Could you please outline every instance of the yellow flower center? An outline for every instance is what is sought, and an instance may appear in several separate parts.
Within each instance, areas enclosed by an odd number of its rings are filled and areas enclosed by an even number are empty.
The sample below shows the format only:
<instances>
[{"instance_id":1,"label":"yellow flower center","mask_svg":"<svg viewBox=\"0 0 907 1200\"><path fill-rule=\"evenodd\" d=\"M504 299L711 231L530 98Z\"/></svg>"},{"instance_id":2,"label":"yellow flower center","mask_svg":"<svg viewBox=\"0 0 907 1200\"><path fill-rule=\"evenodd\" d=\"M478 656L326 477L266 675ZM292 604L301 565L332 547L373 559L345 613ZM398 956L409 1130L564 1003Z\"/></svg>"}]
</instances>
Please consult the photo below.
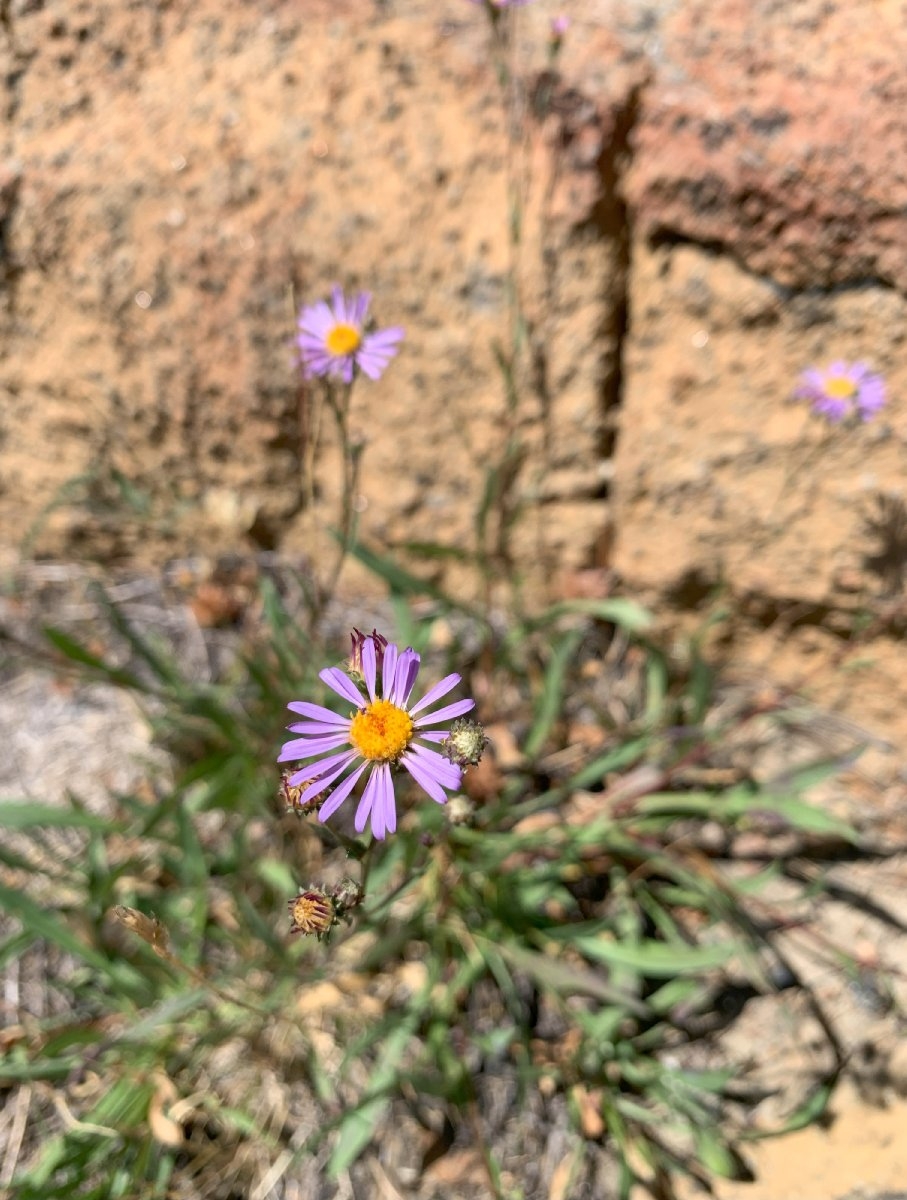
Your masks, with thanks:
<instances>
[{"instance_id":1,"label":"yellow flower center","mask_svg":"<svg viewBox=\"0 0 907 1200\"><path fill-rule=\"evenodd\" d=\"M331 329L326 338L326 345L331 354L339 357L348 355L356 351L361 343L361 334L355 327L345 324L338 324Z\"/></svg>"},{"instance_id":2,"label":"yellow flower center","mask_svg":"<svg viewBox=\"0 0 907 1200\"><path fill-rule=\"evenodd\" d=\"M849 399L856 395L857 388L853 381L849 378L844 376L835 376L826 379L824 385L826 393L831 397L837 399Z\"/></svg>"},{"instance_id":3,"label":"yellow flower center","mask_svg":"<svg viewBox=\"0 0 907 1200\"><path fill-rule=\"evenodd\" d=\"M376 700L357 713L350 725L350 740L365 759L389 762L397 759L409 745L413 731L413 721L407 712L386 700Z\"/></svg>"}]
</instances>

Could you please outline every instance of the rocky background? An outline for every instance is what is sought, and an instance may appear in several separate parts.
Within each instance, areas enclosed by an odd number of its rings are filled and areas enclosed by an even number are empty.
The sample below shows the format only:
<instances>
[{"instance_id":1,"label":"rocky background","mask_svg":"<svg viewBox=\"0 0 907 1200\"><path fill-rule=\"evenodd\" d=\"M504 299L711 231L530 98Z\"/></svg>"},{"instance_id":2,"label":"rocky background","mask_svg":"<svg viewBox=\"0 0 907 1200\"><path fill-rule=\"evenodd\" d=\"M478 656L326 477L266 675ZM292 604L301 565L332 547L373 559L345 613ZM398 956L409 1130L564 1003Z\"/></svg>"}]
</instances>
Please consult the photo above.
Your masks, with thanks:
<instances>
[{"instance_id":1,"label":"rocky background","mask_svg":"<svg viewBox=\"0 0 907 1200\"><path fill-rule=\"evenodd\" d=\"M905 303L907 271L907 5L896 0L589 0L564 6L573 23L552 68L548 0L520 8L512 66L525 83L524 138L513 148L482 11L464 0L131 0L7 0L0 7L6 118L0 166L0 562L7 569L34 558L159 566L172 557L273 551L317 564L337 513L339 459L328 441L312 459L313 397L299 382L292 345L295 311L336 283L371 290L380 323L406 326L404 350L381 381L356 389L352 425L366 445L357 504L364 541L404 556L413 542L473 548L475 515L490 469L501 468L519 518L500 556L545 599L622 590L646 598L670 625L695 626L717 597L731 602L733 661L778 682L795 684L896 742L906 709L903 586L907 568ZM830 433L789 397L803 368L837 359L866 360L887 377L890 405L875 423ZM508 270L516 268L527 326L516 414L511 416L494 346L509 339ZM525 190L523 239L514 261L508 246L507 171ZM454 566L433 566L452 587L470 588ZM374 579L350 572L346 588L377 588Z\"/></svg>"}]
</instances>

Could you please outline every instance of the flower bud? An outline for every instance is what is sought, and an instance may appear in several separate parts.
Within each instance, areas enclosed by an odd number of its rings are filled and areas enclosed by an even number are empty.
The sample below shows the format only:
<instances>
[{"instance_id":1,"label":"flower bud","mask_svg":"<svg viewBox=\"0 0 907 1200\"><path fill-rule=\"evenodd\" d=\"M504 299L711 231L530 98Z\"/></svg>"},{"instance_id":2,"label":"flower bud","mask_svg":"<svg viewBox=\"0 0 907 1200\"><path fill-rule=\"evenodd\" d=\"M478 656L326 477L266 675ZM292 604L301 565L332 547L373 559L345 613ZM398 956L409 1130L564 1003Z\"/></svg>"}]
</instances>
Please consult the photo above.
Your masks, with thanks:
<instances>
[{"instance_id":1,"label":"flower bud","mask_svg":"<svg viewBox=\"0 0 907 1200\"><path fill-rule=\"evenodd\" d=\"M289 778L297 772L290 770L282 772L280 788L278 794L284 800L287 812L294 812L298 815L306 815L316 810L329 794L331 789L326 789L311 796L301 805L299 799L304 790L314 781L313 779L303 780L299 785L290 785Z\"/></svg>"},{"instance_id":2,"label":"flower bud","mask_svg":"<svg viewBox=\"0 0 907 1200\"><path fill-rule=\"evenodd\" d=\"M345 916L348 911L356 907L362 902L364 895L361 885L351 877L345 875L331 890L331 896L338 916Z\"/></svg>"},{"instance_id":3,"label":"flower bud","mask_svg":"<svg viewBox=\"0 0 907 1200\"><path fill-rule=\"evenodd\" d=\"M370 637L373 641L375 646L378 674L382 671L384 650L389 640L374 629L370 635L365 634L354 627L351 637L351 654L347 664L347 671L357 684L365 681L362 668L362 651L365 641Z\"/></svg>"},{"instance_id":4,"label":"flower bud","mask_svg":"<svg viewBox=\"0 0 907 1200\"><path fill-rule=\"evenodd\" d=\"M570 18L565 14L559 14L551 18L550 23L550 38L553 43L561 43L570 26Z\"/></svg>"},{"instance_id":5,"label":"flower bud","mask_svg":"<svg viewBox=\"0 0 907 1200\"><path fill-rule=\"evenodd\" d=\"M451 762L463 768L477 765L489 741L482 726L478 723L465 718L461 718L453 722L449 736L440 742L440 749Z\"/></svg>"}]
</instances>

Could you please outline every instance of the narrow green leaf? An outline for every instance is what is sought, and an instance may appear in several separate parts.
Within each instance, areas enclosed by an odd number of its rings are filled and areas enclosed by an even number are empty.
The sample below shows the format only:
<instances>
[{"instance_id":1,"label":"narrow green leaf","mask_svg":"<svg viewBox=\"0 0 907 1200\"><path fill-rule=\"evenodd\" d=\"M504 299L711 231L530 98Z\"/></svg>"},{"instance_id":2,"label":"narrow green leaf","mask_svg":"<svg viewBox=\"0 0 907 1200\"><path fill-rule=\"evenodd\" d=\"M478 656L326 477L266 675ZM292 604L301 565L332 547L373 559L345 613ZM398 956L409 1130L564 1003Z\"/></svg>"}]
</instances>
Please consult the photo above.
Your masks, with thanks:
<instances>
[{"instance_id":1,"label":"narrow green leaf","mask_svg":"<svg viewBox=\"0 0 907 1200\"><path fill-rule=\"evenodd\" d=\"M0 944L0 969L5 968L8 963L17 958L31 945L33 938L30 932L26 929L5 939Z\"/></svg>"},{"instance_id":2,"label":"narrow green leaf","mask_svg":"<svg viewBox=\"0 0 907 1200\"><path fill-rule=\"evenodd\" d=\"M255 874L275 892L285 894L288 898L295 893L297 882L292 871L287 863L271 857L266 857L257 861L254 868Z\"/></svg>"},{"instance_id":3,"label":"narrow green leaf","mask_svg":"<svg viewBox=\"0 0 907 1200\"><path fill-rule=\"evenodd\" d=\"M529 975L540 985L559 995L588 995L609 1003L621 1006L626 1011L641 1017L650 1016L650 1008L635 996L613 985L605 978L593 971L567 963L555 956L536 953L512 942L498 942L495 947L502 957L509 960L513 966ZM476 943L481 944L482 939L476 936ZM579 942L573 941L572 945L577 946Z\"/></svg>"},{"instance_id":4,"label":"narrow green leaf","mask_svg":"<svg viewBox=\"0 0 907 1200\"><path fill-rule=\"evenodd\" d=\"M669 977L694 974L724 965L740 951L733 943L691 946L683 945L668 945L653 941L644 941L637 944L625 944L600 937L580 937L571 940L571 945L588 958L635 970L648 977Z\"/></svg>"},{"instance_id":5,"label":"narrow green leaf","mask_svg":"<svg viewBox=\"0 0 907 1200\"><path fill-rule=\"evenodd\" d=\"M211 1001L211 992L206 988L199 987L184 991L161 1002L148 1011L138 1020L127 1027L115 1040L119 1043L123 1042L140 1045L171 1023L179 1022L187 1014Z\"/></svg>"},{"instance_id":6,"label":"narrow green leaf","mask_svg":"<svg viewBox=\"0 0 907 1200\"><path fill-rule=\"evenodd\" d=\"M660 816L664 815L712 817L716 818L739 815L741 808L739 804L732 802L731 793L719 794L707 792L653 793L641 797L634 802L634 812L643 815Z\"/></svg>"},{"instance_id":7,"label":"narrow green leaf","mask_svg":"<svg viewBox=\"0 0 907 1200\"><path fill-rule=\"evenodd\" d=\"M148 690L139 678L131 672L124 669L112 666L86 648L64 631L51 627L44 627L43 632L46 639L59 651L74 662L101 674L113 683L133 690L144 691Z\"/></svg>"},{"instance_id":8,"label":"narrow green leaf","mask_svg":"<svg viewBox=\"0 0 907 1200\"><path fill-rule=\"evenodd\" d=\"M834 1090L836 1078L823 1083L807 1096L805 1100L780 1125L769 1130L752 1132L746 1135L746 1140L761 1140L790 1133L805 1128L814 1123L824 1115Z\"/></svg>"},{"instance_id":9,"label":"narrow green leaf","mask_svg":"<svg viewBox=\"0 0 907 1200\"><path fill-rule=\"evenodd\" d=\"M835 776L852 765L866 747L859 746L846 754L833 756L810 763L800 768L785 774L782 779L774 781L774 788L785 792L800 793L805 792Z\"/></svg>"},{"instance_id":10,"label":"narrow green leaf","mask_svg":"<svg viewBox=\"0 0 907 1200\"><path fill-rule=\"evenodd\" d=\"M360 543L355 543L350 549L350 553L387 584L392 593L398 595L429 596L449 607L457 607L453 599L434 584L415 575L390 559L371 550Z\"/></svg>"},{"instance_id":11,"label":"narrow green leaf","mask_svg":"<svg viewBox=\"0 0 907 1200\"><path fill-rule=\"evenodd\" d=\"M677 978L670 980L648 996L647 1001L653 1011L660 1015L667 1013L678 1004L691 1001L694 996L705 991L702 981L684 978Z\"/></svg>"},{"instance_id":12,"label":"narrow green leaf","mask_svg":"<svg viewBox=\"0 0 907 1200\"><path fill-rule=\"evenodd\" d=\"M665 1078L670 1078L675 1084L686 1088L718 1094L722 1092L737 1073L734 1068L717 1068L710 1070L669 1070L665 1072Z\"/></svg>"},{"instance_id":13,"label":"narrow green leaf","mask_svg":"<svg viewBox=\"0 0 907 1200\"><path fill-rule=\"evenodd\" d=\"M550 659L538 703L535 719L523 745L524 754L529 761L540 751L563 708L564 693L568 669L584 636L582 630L572 630L561 638Z\"/></svg>"},{"instance_id":14,"label":"narrow green leaf","mask_svg":"<svg viewBox=\"0 0 907 1200\"><path fill-rule=\"evenodd\" d=\"M145 663L161 684L168 685L178 696L186 692L188 685L180 670L177 660L163 648L157 648L151 641L138 631L119 606L111 600L104 589L98 584L91 589L94 596L103 609L112 626L128 643L136 655Z\"/></svg>"},{"instance_id":15,"label":"narrow green leaf","mask_svg":"<svg viewBox=\"0 0 907 1200\"><path fill-rule=\"evenodd\" d=\"M469 561L470 557L469 553L461 547L446 545L442 543L430 541L407 541L399 544L399 548L410 555L425 559L452 559L462 562Z\"/></svg>"},{"instance_id":16,"label":"narrow green leaf","mask_svg":"<svg viewBox=\"0 0 907 1200\"><path fill-rule=\"evenodd\" d=\"M740 1178L740 1161L730 1148L715 1131L705 1128L694 1129L694 1139L697 1157L710 1173L721 1178L732 1180Z\"/></svg>"},{"instance_id":17,"label":"narrow green leaf","mask_svg":"<svg viewBox=\"0 0 907 1200\"><path fill-rule=\"evenodd\" d=\"M569 781L568 788L587 788L602 781L607 774L620 770L637 762L651 746L651 737L645 736L622 743L609 750L578 771Z\"/></svg>"},{"instance_id":18,"label":"narrow green leaf","mask_svg":"<svg viewBox=\"0 0 907 1200\"><path fill-rule=\"evenodd\" d=\"M712 671L696 651L691 666L688 692L690 705L687 715L688 722L693 725L698 725L703 721L713 700L714 690L714 681Z\"/></svg>"},{"instance_id":19,"label":"narrow green leaf","mask_svg":"<svg viewBox=\"0 0 907 1200\"><path fill-rule=\"evenodd\" d=\"M116 828L116 823L97 815L68 808L21 801L9 801L0 799L0 827L21 830L33 827L82 828L105 832L113 832Z\"/></svg>"},{"instance_id":20,"label":"narrow green leaf","mask_svg":"<svg viewBox=\"0 0 907 1200\"><path fill-rule=\"evenodd\" d=\"M545 625L555 622L565 615L583 615L618 626L632 633L644 632L653 625L653 617L646 609L632 600L621 598L600 600L579 600L565 601L552 606L531 622L532 628L541 628Z\"/></svg>"},{"instance_id":21,"label":"narrow green leaf","mask_svg":"<svg viewBox=\"0 0 907 1200\"><path fill-rule=\"evenodd\" d=\"M780 816L794 828L807 833L836 835L851 843L857 839L855 831L843 820L803 800L745 789L736 789L723 793L653 793L640 798L634 806L638 814L650 816L697 816L728 820L769 812Z\"/></svg>"},{"instance_id":22,"label":"narrow green leaf","mask_svg":"<svg viewBox=\"0 0 907 1200\"><path fill-rule=\"evenodd\" d=\"M6 1087L14 1083L32 1080L43 1080L66 1079L84 1060L83 1053L69 1057L61 1058L44 1058L34 1063L9 1056L0 1059L0 1086Z\"/></svg>"},{"instance_id":23,"label":"narrow green leaf","mask_svg":"<svg viewBox=\"0 0 907 1200\"><path fill-rule=\"evenodd\" d=\"M154 1083L142 1081L141 1077L130 1073L115 1081L112 1087L105 1091L86 1117L86 1122L112 1126L118 1129L132 1129L143 1120L147 1112L149 1103L154 1091Z\"/></svg>"},{"instance_id":24,"label":"narrow green leaf","mask_svg":"<svg viewBox=\"0 0 907 1200\"><path fill-rule=\"evenodd\" d=\"M646 664L646 680L645 713L648 725L655 725L661 720L664 714L670 679L670 675L665 656L650 647Z\"/></svg>"},{"instance_id":25,"label":"narrow green leaf","mask_svg":"<svg viewBox=\"0 0 907 1200\"><path fill-rule=\"evenodd\" d=\"M837 836L848 843L855 844L858 840L858 834L847 822L820 808L800 800L769 796L763 798L763 802L754 804L752 808L766 810L776 814L785 820L794 828L806 833Z\"/></svg>"},{"instance_id":26,"label":"narrow green leaf","mask_svg":"<svg viewBox=\"0 0 907 1200\"><path fill-rule=\"evenodd\" d=\"M42 907L24 893L0 884L0 906L8 913L20 919L35 938L42 937L74 955L108 977L116 974L116 965L104 957L100 952L83 942L52 910Z\"/></svg>"},{"instance_id":27,"label":"narrow green leaf","mask_svg":"<svg viewBox=\"0 0 907 1200\"><path fill-rule=\"evenodd\" d=\"M335 1178L348 1168L359 1156L372 1139L376 1128L389 1103L391 1092L399 1079L401 1066L412 1038L421 1018L421 1004L405 1014L385 1042L377 1064L371 1076L370 1096L344 1115L341 1121L339 1136L328 1162L328 1174Z\"/></svg>"}]
</instances>

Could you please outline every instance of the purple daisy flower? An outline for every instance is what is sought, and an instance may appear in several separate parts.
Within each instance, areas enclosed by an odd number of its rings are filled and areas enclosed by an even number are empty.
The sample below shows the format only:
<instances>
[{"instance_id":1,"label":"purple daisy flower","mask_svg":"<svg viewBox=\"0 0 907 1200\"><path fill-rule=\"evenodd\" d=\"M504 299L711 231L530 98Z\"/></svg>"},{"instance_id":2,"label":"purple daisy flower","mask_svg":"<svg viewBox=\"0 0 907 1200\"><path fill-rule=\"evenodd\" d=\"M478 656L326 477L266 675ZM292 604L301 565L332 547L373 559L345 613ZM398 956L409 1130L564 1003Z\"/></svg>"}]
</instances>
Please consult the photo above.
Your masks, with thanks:
<instances>
[{"instance_id":1,"label":"purple daisy flower","mask_svg":"<svg viewBox=\"0 0 907 1200\"><path fill-rule=\"evenodd\" d=\"M865 422L877 414L886 402L884 379L862 362L849 364L841 360L831 363L826 369L810 368L802 373L794 398L810 401L813 412L837 425L853 415Z\"/></svg>"},{"instance_id":2,"label":"purple daisy flower","mask_svg":"<svg viewBox=\"0 0 907 1200\"><path fill-rule=\"evenodd\" d=\"M302 308L298 320L298 335L296 341L304 374L308 378L316 376L335 376L351 384L356 367L372 379L378 379L397 350L397 346L404 336L404 330L398 327L365 332L371 294L364 291L348 301L339 285L332 288L331 302L322 301Z\"/></svg>"},{"instance_id":3,"label":"purple daisy flower","mask_svg":"<svg viewBox=\"0 0 907 1200\"><path fill-rule=\"evenodd\" d=\"M355 708L346 718L322 706L302 701L287 705L306 719L287 728L300 736L285 743L279 762L316 759L288 778L290 786L306 783L298 798L301 806L311 796L332 788L320 808L319 819L323 822L336 812L364 774L368 778L355 815L355 830L361 833L370 819L373 836L380 840L397 828L393 771L402 766L430 798L443 805L448 800L447 791L460 787L462 768L425 743L441 743L451 731L426 728L455 719L475 707L472 699L459 700L430 714L424 713L461 681L459 673L446 676L413 705L408 701L419 672L420 655L410 648L400 652L394 642L381 646L374 635L361 638L361 684L338 667L321 670L320 679Z\"/></svg>"}]
</instances>

